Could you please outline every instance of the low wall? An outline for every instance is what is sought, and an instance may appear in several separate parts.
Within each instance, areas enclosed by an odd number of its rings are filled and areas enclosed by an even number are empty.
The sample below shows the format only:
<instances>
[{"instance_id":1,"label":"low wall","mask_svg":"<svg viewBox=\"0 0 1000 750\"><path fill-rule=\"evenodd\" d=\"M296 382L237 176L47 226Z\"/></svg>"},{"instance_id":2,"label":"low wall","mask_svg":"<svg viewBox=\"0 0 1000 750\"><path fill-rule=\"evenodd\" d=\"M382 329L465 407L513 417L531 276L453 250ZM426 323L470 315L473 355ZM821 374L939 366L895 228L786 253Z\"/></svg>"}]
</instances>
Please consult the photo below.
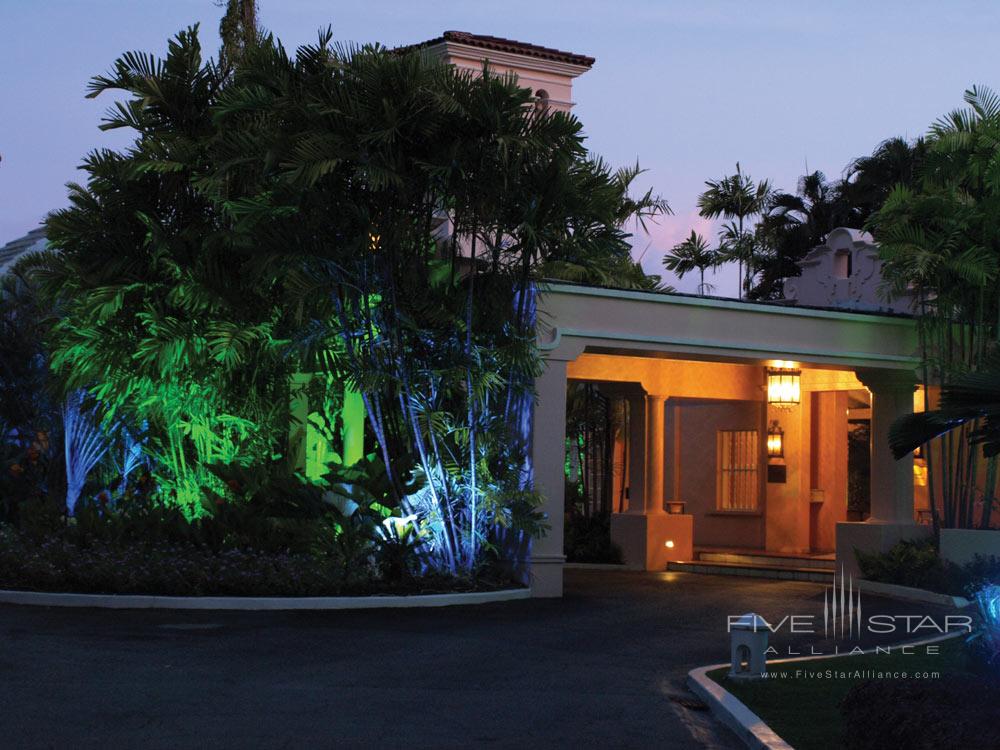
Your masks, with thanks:
<instances>
[{"instance_id":1,"label":"low wall","mask_svg":"<svg viewBox=\"0 0 1000 750\"><path fill-rule=\"evenodd\" d=\"M976 555L1000 557L1000 530L946 529L940 529L940 553L942 558L956 564L962 565L972 561Z\"/></svg>"}]
</instances>

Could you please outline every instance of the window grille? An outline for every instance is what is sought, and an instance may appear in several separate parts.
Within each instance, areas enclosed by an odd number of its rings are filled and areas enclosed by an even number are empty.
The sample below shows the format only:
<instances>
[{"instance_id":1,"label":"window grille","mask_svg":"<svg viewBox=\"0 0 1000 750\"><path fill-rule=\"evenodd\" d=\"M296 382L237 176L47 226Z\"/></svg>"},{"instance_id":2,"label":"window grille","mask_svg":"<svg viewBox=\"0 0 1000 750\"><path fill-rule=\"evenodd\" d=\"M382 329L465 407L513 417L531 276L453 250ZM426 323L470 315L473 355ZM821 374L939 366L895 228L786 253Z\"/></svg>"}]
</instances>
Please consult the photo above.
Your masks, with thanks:
<instances>
[{"instance_id":1,"label":"window grille","mask_svg":"<svg viewBox=\"0 0 1000 750\"><path fill-rule=\"evenodd\" d=\"M717 509L727 511L757 511L759 488L758 468L760 461L758 446L758 432L754 430L719 430L718 436L717 465L718 469L717 486Z\"/></svg>"}]
</instances>

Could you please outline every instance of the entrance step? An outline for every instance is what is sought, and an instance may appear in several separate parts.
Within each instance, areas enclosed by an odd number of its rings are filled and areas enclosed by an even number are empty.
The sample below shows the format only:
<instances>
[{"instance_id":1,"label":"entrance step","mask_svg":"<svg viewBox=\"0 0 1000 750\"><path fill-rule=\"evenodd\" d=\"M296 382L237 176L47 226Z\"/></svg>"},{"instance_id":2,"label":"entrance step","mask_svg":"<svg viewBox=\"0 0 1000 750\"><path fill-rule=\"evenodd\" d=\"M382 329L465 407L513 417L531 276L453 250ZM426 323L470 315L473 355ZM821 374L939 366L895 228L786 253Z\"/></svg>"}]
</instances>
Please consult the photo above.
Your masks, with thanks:
<instances>
[{"instance_id":1,"label":"entrance step","mask_svg":"<svg viewBox=\"0 0 1000 750\"><path fill-rule=\"evenodd\" d=\"M785 564L780 565L757 563L743 563L696 560L689 562L672 561L668 563L667 570L672 571L702 574L765 578L832 583L834 570L814 567L798 567Z\"/></svg>"},{"instance_id":2,"label":"entrance step","mask_svg":"<svg viewBox=\"0 0 1000 750\"><path fill-rule=\"evenodd\" d=\"M696 550L696 559L700 562L711 562L726 563L750 566L762 565L767 566L818 569L830 571L835 570L835 560L833 555L823 556L790 555L761 552L744 552Z\"/></svg>"}]
</instances>

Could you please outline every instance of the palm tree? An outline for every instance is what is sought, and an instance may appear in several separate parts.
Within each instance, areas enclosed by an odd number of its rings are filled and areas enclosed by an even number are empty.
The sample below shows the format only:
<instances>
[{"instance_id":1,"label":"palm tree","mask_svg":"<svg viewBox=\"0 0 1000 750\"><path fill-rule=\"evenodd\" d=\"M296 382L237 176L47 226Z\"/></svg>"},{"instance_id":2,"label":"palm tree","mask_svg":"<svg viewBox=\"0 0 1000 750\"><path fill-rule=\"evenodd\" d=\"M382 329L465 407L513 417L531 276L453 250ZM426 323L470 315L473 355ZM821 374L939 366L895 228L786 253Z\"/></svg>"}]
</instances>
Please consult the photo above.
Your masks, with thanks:
<instances>
[{"instance_id":1,"label":"palm tree","mask_svg":"<svg viewBox=\"0 0 1000 750\"><path fill-rule=\"evenodd\" d=\"M758 246L766 249L766 259L759 267L761 278L749 295L756 299L781 298L784 278L798 275L800 270L797 264L811 249L821 244L832 229L841 226L860 228L863 222L841 195L841 183L829 182L821 170L799 177L796 193L775 192L771 195L766 209L757 227L755 235Z\"/></svg>"},{"instance_id":2,"label":"palm tree","mask_svg":"<svg viewBox=\"0 0 1000 750\"><path fill-rule=\"evenodd\" d=\"M916 183L921 168L927 156L927 143L921 137L912 142L900 137L894 137L881 142L870 155L854 159L844 171L844 178L840 186L841 197L845 204L851 207L856 223L850 226L862 226L883 204L894 187L901 184L911 186Z\"/></svg>"},{"instance_id":3,"label":"palm tree","mask_svg":"<svg viewBox=\"0 0 1000 750\"><path fill-rule=\"evenodd\" d=\"M257 0L218 0L216 5L225 6L226 10L220 23L219 31L222 42L219 58L221 70L229 71L241 61L246 50L258 42L260 35L257 13Z\"/></svg>"},{"instance_id":4,"label":"palm tree","mask_svg":"<svg viewBox=\"0 0 1000 750\"><path fill-rule=\"evenodd\" d=\"M719 266L720 259L719 253L709 247L708 242L703 237L692 230L689 237L672 248L662 261L665 268L669 271L674 273L680 278L695 270L699 271L699 278L698 293L703 295L709 292L713 287L705 282L705 270Z\"/></svg>"},{"instance_id":5,"label":"palm tree","mask_svg":"<svg viewBox=\"0 0 1000 750\"><path fill-rule=\"evenodd\" d=\"M755 183L751 177L742 172L738 161L735 174L726 176L716 181L706 181L707 190L697 198L700 216L713 219L722 217L731 221L720 234L720 252L738 261L741 284L741 297L749 291L753 272L752 256L755 244L753 236L746 231L746 223L754 217L762 214L766 208L772 192L771 183L767 180Z\"/></svg>"}]
</instances>

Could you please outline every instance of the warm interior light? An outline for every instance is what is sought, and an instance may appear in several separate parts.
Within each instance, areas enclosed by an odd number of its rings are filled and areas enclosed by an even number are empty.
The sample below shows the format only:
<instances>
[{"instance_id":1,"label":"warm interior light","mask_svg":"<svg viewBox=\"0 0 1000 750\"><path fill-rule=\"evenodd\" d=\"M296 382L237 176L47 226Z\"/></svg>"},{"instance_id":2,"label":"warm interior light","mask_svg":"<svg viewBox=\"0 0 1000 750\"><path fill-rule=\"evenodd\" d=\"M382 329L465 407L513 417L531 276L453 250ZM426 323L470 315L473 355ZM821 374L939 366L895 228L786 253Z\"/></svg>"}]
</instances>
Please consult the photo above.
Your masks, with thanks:
<instances>
[{"instance_id":1,"label":"warm interior light","mask_svg":"<svg viewBox=\"0 0 1000 750\"><path fill-rule=\"evenodd\" d=\"M781 407L791 407L799 404L801 400L801 370L777 368L768 368L767 373L767 400L769 405Z\"/></svg>"},{"instance_id":2,"label":"warm interior light","mask_svg":"<svg viewBox=\"0 0 1000 750\"><path fill-rule=\"evenodd\" d=\"M781 429L777 420L773 421L768 429L767 438L767 454L768 458L783 458L783 430Z\"/></svg>"},{"instance_id":3,"label":"warm interior light","mask_svg":"<svg viewBox=\"0 0 1000 750\"><path fill-rule=\"evenodd\" d=\"M671 540L667 540L665 543L665 547L668 548L674 548L674 542Z\"/></svg>"}]
</instances>

